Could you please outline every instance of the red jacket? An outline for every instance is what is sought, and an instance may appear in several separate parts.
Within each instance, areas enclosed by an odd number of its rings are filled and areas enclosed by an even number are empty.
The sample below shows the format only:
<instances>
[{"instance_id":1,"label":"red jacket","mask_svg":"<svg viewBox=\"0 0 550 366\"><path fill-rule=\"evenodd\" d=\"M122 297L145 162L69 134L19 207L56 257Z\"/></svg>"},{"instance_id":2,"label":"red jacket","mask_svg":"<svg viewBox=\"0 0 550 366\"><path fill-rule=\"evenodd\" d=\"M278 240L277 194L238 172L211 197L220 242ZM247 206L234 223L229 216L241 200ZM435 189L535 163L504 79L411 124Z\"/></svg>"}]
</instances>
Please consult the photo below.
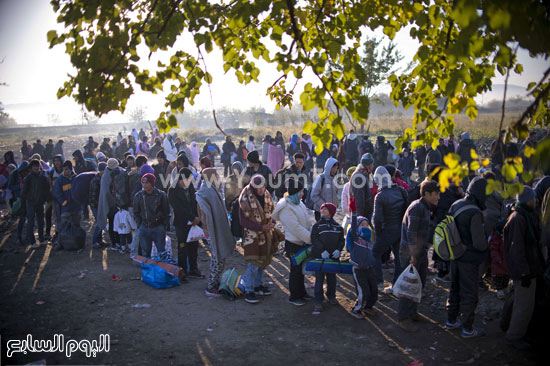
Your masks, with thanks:
<instances>
[{"instance_id":1,"label":"red jacket","mask_svg":"<svg viewBox=\"0 0 550 366\"><path fill-rule=\"evenodd\" d=\"M509 275L505 260L504 251L504 242L502 236L497 234L496 230L493 230L489 238L489 243L491 258L491 273L493 276L498 275Z\"/></svg>"}]
</instances>

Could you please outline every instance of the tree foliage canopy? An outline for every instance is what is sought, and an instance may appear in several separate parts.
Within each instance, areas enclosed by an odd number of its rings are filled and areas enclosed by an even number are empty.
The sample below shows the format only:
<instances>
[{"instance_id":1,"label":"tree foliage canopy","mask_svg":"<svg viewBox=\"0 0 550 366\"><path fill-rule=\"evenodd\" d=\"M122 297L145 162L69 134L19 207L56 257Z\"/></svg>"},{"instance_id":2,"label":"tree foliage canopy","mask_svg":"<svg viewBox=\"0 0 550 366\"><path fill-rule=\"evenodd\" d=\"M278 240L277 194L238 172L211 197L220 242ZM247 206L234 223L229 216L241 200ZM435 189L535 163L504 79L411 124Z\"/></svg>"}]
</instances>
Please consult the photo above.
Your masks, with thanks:
<instances>
[{"instance_id":1,"label":"tree foliage canopy","mask_svg":"<svg viewBox=\"0 0 550 366\"><path fill-rule=\"evenodd\" d=\"M532 56L549 57L550 50L550 24L550 2L541 0L429 0L415 1L383 0L364 1L344 0L258 0L254 1L162 0L142 1L124 0L51 0L52 5L65 29L61 34L51 30L47 36L51 47L63 43L77 71L58 91L58 97L71 96L98 115L114 110L124 111L128 99L134 92L133 82L146 91L156 93L169 86L170 91L166 98L167 111L160 114L157 123L162 132L178 124L172 112L182 112L186 103L192 104L202 85L212 83L212 75L207 71L203 55L217 47L223 51L223 67L226 72L233 72L243 85L258 80L262 73L255 62L262 60L277 67L280 76L266 91L279 107L293 105L295 86L307 72L313 72L318 82L305 84L299 99L304 110L319 109L316 121L305 121L304 131L311 134L318 149L329 144L333 134L342 139L345 133L341 113L345 109L353 119L362 123L369 117L369 101L362 91L368 77L361 65L361 39L366 30L380 28L391 40L399 30L406 30L421 44L414 58L414 67L401 75L393 74L389 77L392 88L391 97L394 103L416 110L412 124L396 143L400 147L404 140L413 140L412 148L427 143L436 145L438 137L452 134L454 127L454 115L464 112L474 121L477 115L475 97L491 88L491 79L497 71L503 75L524 70L515 57L518 47L528 50ZM549 125L550 67L539 80L533 80L528 89L535 99L533 103L510 129L507 140L514 134L523 139L531 125ZM174 53L168 63L159 63L155 72L139 66L139 60L155 52L170 49ZM191 50L171 49L178 37L183 34L191 35L195 44ZM342 64L342 71L325 73L330 63ZM443 107L438 105L437 99L447 100ZM328 110L329 100L337 111Z\"/></svg>"}]
</instances>

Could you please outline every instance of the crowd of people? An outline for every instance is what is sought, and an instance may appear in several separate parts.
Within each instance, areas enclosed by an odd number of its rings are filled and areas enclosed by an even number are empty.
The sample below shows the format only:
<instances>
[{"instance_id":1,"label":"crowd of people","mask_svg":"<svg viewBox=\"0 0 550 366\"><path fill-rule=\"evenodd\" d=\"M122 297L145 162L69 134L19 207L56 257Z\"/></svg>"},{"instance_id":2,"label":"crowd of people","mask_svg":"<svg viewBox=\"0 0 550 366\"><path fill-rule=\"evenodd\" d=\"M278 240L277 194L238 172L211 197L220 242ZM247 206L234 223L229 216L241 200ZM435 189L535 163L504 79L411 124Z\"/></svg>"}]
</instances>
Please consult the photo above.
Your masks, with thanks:
<instances>
[{"instance_id":1,"label":"crowd of people","mask_svg":"<svg viewBox=\"0 0 550 366\"><path fill-rule=\"evenodd\" d=\"M496 191L487 195L488 182L499 178L504 158L521 154L523 149L507 145L492 149L503 159L492 159L492 170L474 171L458 185L454 184L441 193L436 168L443 164L443 156L455 152L462 161L471 162L476 146L466 131L457 142L452 136L440 140L436 150L426 144L412 151L407 146L397 155L391 141L377 135L374 146L367 135L358 136L353 130L341 141L333 137L330 147L317 156L310 136L293 134L287 142L280 131L263 139L262 146L256 146L254 136L236 145L228 135L221 149L208 138L200 151L196 141L188 145L175 134L147 133L133 129L126 138L120 132L113 142L107 136L100 145L92 136L66 160L61 139L54 145L51 139L44 148L39 140L32 146L22 141L21 161L17 162L12 151L5 152L0 171L2 194L18 224L16 232L18 243L37 249L52 243L54 250L67 249L58 238L70 227L80 227L82 218L88 219L90 210L94 218L91 242L93 248L108 248L121 253L150 257L154 245L159 253L165 252L167 234L173 234L177 243L177 262L188 278L204 278L197 264L199 241L188 241L190 229L197 224L207 234L204 242L212 254L205 295L220 296L218 290L226 259L233 251L239 237L248 266L245 281L245 302L257 303L272 292L264 285L263 274L282 242L289 259L305 248L311 247L310 258L339 259L348 251L358 298L349 313L356 318L376 316L375 305L380 294L392 293L392 286L385 287L383 267L394 266L392 285L409 263L416 268L425 287L435 226L449 215L453 216L465 253L455 260L444 260L434 252L432 259L437 275L434 280L450 283L446 329L460 329L462 338L482 337L484 329L474 326L479 287L484 286L483 277L491 276L499 298L513 287L515 304L505 339L513 346L523 350L530 346L524 339L535 305L535 292L546 269L549 236L550 175L527 183L514 200L507 202ZM289 303L300 307L313 300L313 314L317 315L328 305L336 303L336 273L314 271L315 284L313 297L306 291L303 266L290 261ZM397 317L399 328L414 333L422 319L413 300L400 296ZM218 154L225 180L220 177L214 165ZM525 144L532 147L537 143L533 133ZM337 210L343 214L342 223L336 220ZM109 245L104 242L104 232L109 238ZM416 169L418 180L412 178Z\"/></svg>"}]
</instances>

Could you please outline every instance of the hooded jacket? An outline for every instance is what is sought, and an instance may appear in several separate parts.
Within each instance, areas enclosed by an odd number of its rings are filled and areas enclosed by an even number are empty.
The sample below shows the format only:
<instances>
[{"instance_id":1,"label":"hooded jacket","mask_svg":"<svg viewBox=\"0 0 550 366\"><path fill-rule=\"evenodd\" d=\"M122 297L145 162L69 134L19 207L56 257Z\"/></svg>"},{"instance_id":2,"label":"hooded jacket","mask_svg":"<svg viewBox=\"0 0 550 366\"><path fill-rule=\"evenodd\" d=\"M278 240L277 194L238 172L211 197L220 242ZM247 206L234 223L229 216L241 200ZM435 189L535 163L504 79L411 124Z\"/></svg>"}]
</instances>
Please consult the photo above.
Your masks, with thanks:
<instances>
[{"instance_id":1,"label":"hooded jacket","mask_svg":"<svg viewBox=\"0 0 550 366\"><path fill-rule=\"evenodd\" d=\"M32 206L39 206L50 200L50 188L49 183L47 179L43 174L39 173L32 173L32 172L26 176L23 181L23 186L21 196L26 202L28 204Z\"/></svg>"},{"instance_id":2,"label":"hooded jacket","mask_svg":"<svg viewBox=\"0 0 550 366\"><path fill-rule=\"evenodd\" d=\"M291 203L287 197L279 200L271 216L272 219L279 221L282 223L286 240L294 244L302 246L309 244L311 244L311 235L312 223L307 209L301 200L298 205Z\"/></svg>"},{"instance_id":3,"label":"hooded jacket","mask_svg":"<svg viewBox=\"0 0 550 366\"><path fill-rule=\"evenodd\" d=\"M403 217L408 206L407 193L403 188L392 183L390 175L384 167L378 167L375 172L375 180L380 188L378 193L375 197L374 202L374 207L373 220L376 240L385 243L399 241L401 233L400 230Z\"/></svg>"},{"instance_id":4,"label":"hooded jacket","mask_svg":"<svg viewBox=\"0 0 550 366\"><path fill-rule=\"evenodd\" d=\"M466 197L455 202L451 207L449 212L452 216L461 208L467 205L473 205L477 208L468 209L455 218L455 222L463 245L465 245L466 249L465 254L456 260L467 263L481 264L486 257L488 248L488 244L483 225L483 216L482 212L486 207L486 191L487 181L483 178L479 177L475 177L470 183L467 190Z\"/></svg>"},{"instance_id":5,"label":"hooded jacket","mask_svg":"<svg viewBox=\"0 0 550 366\"><path fill-rule=\"evenodd\" d=\"M9 175L7 184L7 188L11 191L13 199L17 199L21 196L21 192L23 185L23 179L21 175L21 172L28 168L28 161L23 161L19 167Z\"/></svg>"},{"instance_id":6,"label":"hooded jacket","mask_svg":"<svg viewBox=\"0 0 550 366\"><path fill-rule=\"evenodd\" d=\"M193 221L197 217L199 217L195 195L195 189L191 183L188 188L182 188L178 183L175 188L170 188L168 192L168 201L174 212L174 226L181 227L187 227L189 221Z\"/></svg>"},{"instance_id":7,"label":"hooded jacket","mask_svg":"<svg viewBox=\"0 0 550 366\"><path fill-rule=\"evenodd\" d=\"M91 161L85 160L83 155L81 151L79 150L74 150L76 151L72 154L77 158L74 167L75 174L79 174L85 172L95 171L96 169L94 165Z\"/></svg>"},{"instance_id":8,"label":"hooded jacket","mask_svg":"<svg viewBox=\"0 0 550 366\"><path fill-rule=\"evenodd\" d=\"M164 140L163 145L163 149L166 155L166 159L169 161L175 161L177 158L177 152L178 152L174 142L173 139L172 135L168 134L167 134Z\"/></svg>"},{"instance_id":9,"label":"hooded jacket","mask_svg":"<svg viewBox=\"0 0 550 366\"><path fill-rule=\"evenodd\" d=\"M314 204L314 211L320 211L320 206L324 203L328 202L332 203L338 207L339 205L338 189L335 184L334 177L330 175L331 170L335 164L339 164L337 160L333 158L328 158L325 164L324 172L316 178L312 188L311 198Z\"/></svg>"},{"instance_id":10,"label":"hooded jacket","mask_svg":"<svg viewBox=\"0 0 550 366\"><path fill-rule=\"evenodd\" d=\"M372 267L375 263L375 259L372 250L373 243L372 236L370 241L367 241L358 235L358 228L362 221L367 219L363 217L357 217L356 213L352 213L351 226L347 236L348 249L350 252L350 262L356 267L362 269L367 269Z\"/></svg>"}]
</instances>

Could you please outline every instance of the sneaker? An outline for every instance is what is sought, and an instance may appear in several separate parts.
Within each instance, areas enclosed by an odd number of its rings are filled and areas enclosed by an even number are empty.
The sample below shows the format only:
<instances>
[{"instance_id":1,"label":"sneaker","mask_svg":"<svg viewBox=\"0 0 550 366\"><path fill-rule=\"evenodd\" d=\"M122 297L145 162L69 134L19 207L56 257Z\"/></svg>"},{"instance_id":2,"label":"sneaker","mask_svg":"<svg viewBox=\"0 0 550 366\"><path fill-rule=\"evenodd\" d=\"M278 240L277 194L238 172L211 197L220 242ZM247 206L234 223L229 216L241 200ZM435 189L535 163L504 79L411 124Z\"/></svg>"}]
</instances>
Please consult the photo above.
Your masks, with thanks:
<instances>
[{"instance_id":1,"label":"sneaker","mask_svg":"<svg viewBox=\"0 0 550 366\"><path fill-rule=\"evenodd\" d=\"M362 311L357 311L351 310L350 313L351 316L357 319L364 319L365 317L364 313L360 312Z\"/></svg>"},{"instance_id":2,"label":"sneaker","mask_svg":"<svg viewBox=\"0 0 550 366\"><path fill-rule=\"evenodd\" d=\"M208 297L219 297L221 296L218 291L217 289L207 288L205 291L205 295Z\"/></svg>"},{"instance_id":3,"label":"sneaker","mask_svg":"<svg viewBox=\"0 0 550 366\"><path fill-rule=\"evenodd\" d=\"M266 287L262 285L263 286L261 286L254 288L254 291L256 295L261 296L268 296L272 294L270 290Z\"/></svg>"},{"instance_id":4,"label":"sneaker","mask_svg":"<svg viewBox=\"0 0 550 366\"><path fill-rule=\"evenodd\" d=\"M506 340L506 344L515 348L519 350L529 350L531 349L531 345L527 342L521 339L512 341L507 339Z\"/></svg>"},{"instance_id":5,"label":"sneaker","mask_svg":"<svg viewBox=\"0 0 550 366\"><path fill-rule=\"evenodd\" d=\"M254 304L258 303L261 301L256 297L256 293L252 292L248 293L246 293L245 297L245 301L249 303Z\"/></svg>"},{"instance_id":6,"label":"sneaker","mask_svg":"<svg viewBox=\"0 0 550 366\"><path fill-rule=\"evenodd\" d=\"M193 278L198 278L202 279L206 277L197 269L193 270L190 270L188 276L188 277Z\"/></svg>"},{"instance_id":7,"label":"sneaker","mask_svg":"<svg viewBox=\"0 0 550 366\"><path fill-rule=\"evenodd\" d=\"M301 300L307 301L311 301L313 298L314 297L308 294L307 294L301 298L303 299Z\"/></svg>"},{"instance_id":8,"label":"sneaker","mask_svg":"<svg viewBox=\"0 0 550 366\"><path fill-rule=\"evenodd\" d=\"M362 308L362 313L366 316L374 316L376 315L376 311L374 309L370 308L364 308L363 310Z\"/></svg>"},{"instance_id":9,"label":"sneaker","mask_svg":"<svg viewBox=\"0 0 550 366\"><path fill-rule=\"evenodd\" d=\"M497 293L497 298L500 300L504 299L506 295L506 294L505 290L498 290Z\"/></svg>"},{"instance_id":10,"label":"sneaker","mask_svg":"<svg viewBox=\"0 0 550 366\"><path fill-rule=\"evenodd\" d=\"M117 243L113 245L108 249L115 251L120 251L121 247L120 244Z\"/></svg>"},{"instance_id":11,"label":"sneaker","mask_svg":"<svg viewBox=\"0 0 550 366\"><path fill-rule=\"evenodd\" d=\"M314 307L312 314L313 315L319 315L323 310L323 308L321 304L315 304Z\"/></svg>"},{"instance_id":12,"label":"sneaker","mask_svg":"<svg viewBox=\"0 0 550 366\"><path fill-rule=\"evenodd\" d=\"M302 306L306 304L306 302L302 299L292 299L294 300L289 299L288 302L296 306Z\"/></svg>"},{"instance_id":13,"label":"sneaker","mask_svg":"<svg viewBox=\"0 0 550 366\"><path fill-rule=\"evenodd\" d=\"M335 298L330 298L332 299L328 299L328 303L330 303L332 305L339 305L339 303L337 299Z\"/></svg>"},{"instance_id":14,"label":"sneaker","mask_svg":"<svg viewBox=\"0 0 550 366\"><path fill-rule=\"evenodd\" d=\"M461 338L473 338L483 336L486 334L483 328L473 328L469 331L468 331L465 329L462 330Z\"/></svg>"},{"instance_id":15,"label":"sneaker","mask_svg":"<svg viewBox=\"0 0 550 366\"><path fill-rule=\"evenodd\" d=\"M377 284L378 293L379 292L383 292L385 287L384 288L384 284L382 283L381 283Z\"/></svg>"},{"instance_id":16,"label":"sneaker","mask_svg":"<svg viewBox=\"0 0 550 366\"><path fill-rule=\"evenodd\" d=\"M412 333L417 331L418 330L417 326L413 324L413 322L409 319L406 320L398 322L398 325L399 327L407 332Z\"/></svg>"},{"instance_id":17,"label":"sneaker","mask_svg":"<svg viewBox=\"0 0 550 366\"><path fill-rule=\"evenodd\" d=\"M454 321L456 322L451 322L447 321L445 324L445 328L448 330L450 330L459 329L463 327L463 323L459 320Z\"/></svg>"},{"instance_id":18,"label":"sneaker","mask_svg":"<svg viewBox=\"0 0 550 366\"><path fill-rule=\"evenodd\" d=\"M127 249L126 245L121 245L119 251L122 255L123 254L125 253Z\"/></svg>"}]
</instances>

